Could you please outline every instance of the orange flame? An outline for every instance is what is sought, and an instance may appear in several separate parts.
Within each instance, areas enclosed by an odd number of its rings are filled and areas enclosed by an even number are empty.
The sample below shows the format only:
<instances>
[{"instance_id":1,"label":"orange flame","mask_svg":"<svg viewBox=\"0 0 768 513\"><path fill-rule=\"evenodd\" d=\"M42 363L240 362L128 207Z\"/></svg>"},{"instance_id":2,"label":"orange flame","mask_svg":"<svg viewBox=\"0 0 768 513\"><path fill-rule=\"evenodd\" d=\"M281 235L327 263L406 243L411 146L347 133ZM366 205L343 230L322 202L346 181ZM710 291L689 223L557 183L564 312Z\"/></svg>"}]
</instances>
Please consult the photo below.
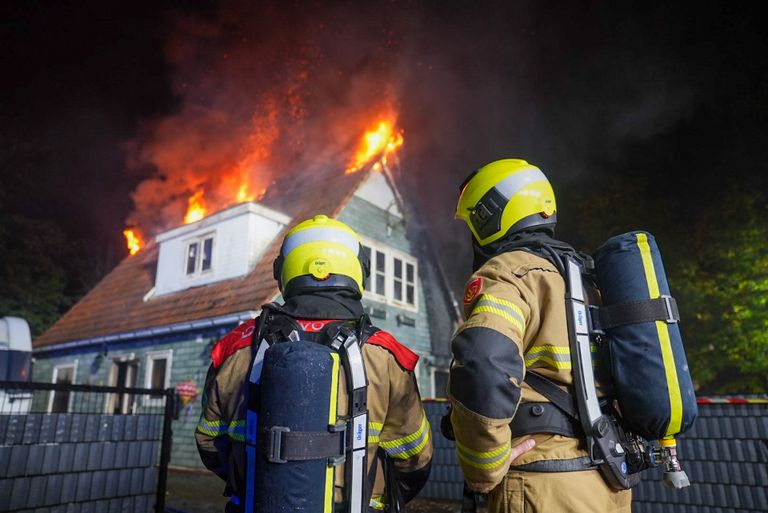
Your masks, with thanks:
<instances>
[{"instance_id":1,"label":"orange flame","mask_svg":"<svg viewBox=\"0 0 768 513\"><path fill-rule=\"evenodd\" d=\"M205 145L198 142L210 140L209 126L229 128L217 111L203 117L197 130L187 131L181 130L177 121L157 128L161 135L138 156L139 160L150 161L167 175L169 179L154 178L143 182L134 195L136 203L141 205L136 215L126 223L135 228L124 232L132 255L143 245L137 231L151 232L145 225L154 224L152 230L165 229L178 223L183 212L183 224L193 223L216 211L244 202L259 201L273 182L275 162L284 162L286 157L272 155L280 134L280 103L269 101L251 117L251 125L221 140L213 138L215 144ZM382 110L380 116L367 120L376 122L362 126L366 129L345 171L349 175L369 165L374 171L382 171L404 143L403 131L395 127L396 116L392 110ZM338 127L339 140L345 140L344 133L349 127L345 125ZM153 210L160 210L157 222L154 215L148 215ZM185 190L190 196L178 194ZM203 148L194 151L189 148Z\"/></svg>"},{"instance_id":2,"label":"orange flame","mask_svg":"<svg viewBox=\"0 0 768 513\"><path fill-rule=\"evenodd\" d=\"M356 152L353 163L344 172L347 174L353 173L359 170L368 163L381 155L380 161L374 164L374 170L379 170L382 164L386 166L388 156L394 153L405 142L401 131L395 132L393 123L387 120L383 120L378 122L377 128L366 132Z\"/></svg>"},{"instance_id":3,"label":"orange flame","mask_svg":"<svg viewBox=\"0 0 768 513\"><path fill-rule=\"evenodd\" d=\"M126 239L127 246L131 255L135 255L141 248L143 244L141 237L137 231L131 229L127 229L123 231L123 233Z\"/></svg>"},{"instance_id":4,"label":"orange flame","mask_svg":"<svg viewBox=\"0 0 768 513\"><path fill-rule=\"evenodd\" d=\"M206 216L206 207L203 198L204 194L204 190L200 189L188 199L188 209L184 219L184 224L189 224L197 221Z\"/></svg>"},{"instance_id":5,"label":"orange flame","mask_svg":"<svg viewBox=\"0 0 768 513\"><path fill-rule=\"evenodd\" d=\"M240 185L237 194L237 202L240 203L252 200L252 195L248 191L248 184L244 183Z\"/></svg>"}]
</instances>

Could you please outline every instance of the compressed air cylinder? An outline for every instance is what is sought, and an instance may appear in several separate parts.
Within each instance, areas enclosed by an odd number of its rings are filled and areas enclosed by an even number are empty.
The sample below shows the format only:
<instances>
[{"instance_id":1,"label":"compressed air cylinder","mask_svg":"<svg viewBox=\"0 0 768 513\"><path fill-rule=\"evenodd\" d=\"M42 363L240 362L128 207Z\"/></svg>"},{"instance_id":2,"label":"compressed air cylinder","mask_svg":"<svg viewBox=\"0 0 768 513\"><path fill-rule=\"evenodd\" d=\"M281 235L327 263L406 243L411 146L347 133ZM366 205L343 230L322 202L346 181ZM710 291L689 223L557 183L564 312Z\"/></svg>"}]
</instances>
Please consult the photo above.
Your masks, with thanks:
<instances>
[{"instance_id":1,"label":"compressed air cylinder","mask_svg":"<svg viewBox=\"0 0 768 513\"><path fill-rule=\"evenodd\" d=\"M265 444L268 430L278 427L288 428L293 432L328 433L328 426L336 424L339 365L339 355L329 347L312 342L299 341L275 343L265 353L260 389L260 408L258 421L260 445ZM331 513L333 505L334 467L329 465L327 459L317 459L279 463L270 462L261 450L256 465L255 510L259 512L284 512Z\"/></svg>"},{"instance_id":2,"label":"compressed air cylinder","mask_svg":"<svg viewBox=\"0 0 768 513\"><path fill-rule=\"evenodd\" d=\"M690 428L697 414L696 399L678 324L658 320L621 325L607 330L612 373L621 414L632 431L650 440L659 439L681 433ZM670 291L660 253L654 237L647 232L637 231L616 236L605 242L594 254L596 278L604 306L625 304L670 296Z\"/></svg>"}]
</instances>

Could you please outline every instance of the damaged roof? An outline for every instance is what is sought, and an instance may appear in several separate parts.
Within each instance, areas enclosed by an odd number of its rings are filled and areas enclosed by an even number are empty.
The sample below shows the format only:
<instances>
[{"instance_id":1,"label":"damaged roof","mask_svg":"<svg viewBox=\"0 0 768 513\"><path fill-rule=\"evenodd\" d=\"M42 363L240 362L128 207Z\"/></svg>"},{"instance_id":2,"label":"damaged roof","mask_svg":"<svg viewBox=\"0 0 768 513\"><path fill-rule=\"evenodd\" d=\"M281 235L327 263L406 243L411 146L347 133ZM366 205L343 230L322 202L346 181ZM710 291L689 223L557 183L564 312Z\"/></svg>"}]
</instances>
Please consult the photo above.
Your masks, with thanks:
<instances>
[{"instance_id":1,"label":"damaged roof","mask_svg":"<svg viewBox=\"0 0 768 513\"><path fill-rule=\"evenodd\" d=\"M49 329L32 342L35 349L65 342L83 340L146 329L258 310L278 293L272 270L272 264L279 251L282 240L282 232L269 245L249 275L143 300L154 285L159 249L157 244L150 244L135 255L126 257L104 278ZM292 220L287 229L299 222L318 214L325 214L335 218L370 172L366 169L349 175L338 171L332 173L306 170L298 175L286 176L271 186L260 203L290 216Z\"/></svg>"}]
</instances>

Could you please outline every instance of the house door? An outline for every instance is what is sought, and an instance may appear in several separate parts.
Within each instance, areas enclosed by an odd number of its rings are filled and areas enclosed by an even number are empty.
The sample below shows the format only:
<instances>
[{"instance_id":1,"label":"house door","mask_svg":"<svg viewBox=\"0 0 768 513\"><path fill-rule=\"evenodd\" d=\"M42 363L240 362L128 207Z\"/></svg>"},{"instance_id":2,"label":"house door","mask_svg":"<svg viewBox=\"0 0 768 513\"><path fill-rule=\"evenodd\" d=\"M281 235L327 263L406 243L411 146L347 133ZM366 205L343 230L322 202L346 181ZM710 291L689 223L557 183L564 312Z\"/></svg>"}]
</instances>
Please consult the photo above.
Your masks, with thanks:
<instances>
[{"instance_id":1,"label":"house door","mask_svg":"<svg viewBox=\"0 0 768 513\"><path fill-rule=\"evenodd\" d=\"M113 360L110 375L110 386L121 388L132 388L136 386L136 381L138 366L138 360ZM117 414L128 414L132 413L135 405L135 398L134 394L128 393L117 393L112 395L108 409L108 413Z\"/></svg>"}]
</instances>

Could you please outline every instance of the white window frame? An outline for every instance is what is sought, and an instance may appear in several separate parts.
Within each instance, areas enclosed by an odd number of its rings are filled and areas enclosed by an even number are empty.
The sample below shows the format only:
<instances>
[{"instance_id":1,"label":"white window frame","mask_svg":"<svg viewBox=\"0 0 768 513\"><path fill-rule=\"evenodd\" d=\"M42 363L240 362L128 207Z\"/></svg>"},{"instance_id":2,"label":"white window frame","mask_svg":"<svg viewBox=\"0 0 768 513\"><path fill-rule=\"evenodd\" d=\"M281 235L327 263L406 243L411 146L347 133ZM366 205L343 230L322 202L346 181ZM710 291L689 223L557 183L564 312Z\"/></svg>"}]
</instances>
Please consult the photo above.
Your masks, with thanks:
<instances>
[{"instance_id":1,"label":"white window frame","mask_svg":"<svg viewBox=\"0 0 768 513\"><path fill-rule=\"evenodd\" d=\"M70 368L72 369L72 384L76 384L78 361L76 358L74 361L54 365L51 383L56 384L60 370ZM51 414L56 391L52 391L49 397L47 412ZM72 394L70 391L67 407L67 413L71 412L72 402Z\"/></svg>"},{"instance_id":2,"label":"white window frame","mask_svg":"<svg viewBox=\"0 0 768 513\"><path fill-rule=\"evenodd\" d=\"M362 244L371 250L371 260L369 282L369 286L364 293L364 298L383 303L414 312L419 312L419 272L418 259L411 255L374 240L361 237ZM383 295L378 291L372 292L373 285L376 281L376 274L375 255L377 251L383 254L385 258L385 290ZM403 262L401 279L402 283L402 300L395 299L395 285L394 264L396 258ZM412 283L414 288L414 304L407 303L407 264L413 265L414 271L414 279Z\"/></svg>"},{"instance_id":3,"label":"white window frame","mask_svg":"<svg viewBox=\"0 0 768 513\"><path fill-rule=\"evenodd\" d=\"M173 349L166 350L162 350L147 352L145 356L146 360L144 384L146 389L152 389L152 373L154 366L156 360L166 359L166 371L164 379L163 390L170 388L172 364ZM166 398L146 395L144 401L144 405L150 407L162 406Z\"/></svg>"},{"instance_id":4,"label":"white window frame","mask_svg":"<svg viewBox=\"0 0 768 513\"><path fill-rule=\"evenodd\" d=\"M214 264L217 245L215 239L215 232L209 232L189 239L184 241L184 252L182 256L182 267L183 275L189 279L212 273L214 270ZM209 268L204 270L202 268L202 258L204 242L209 239L212 241L211 256L210 260L211 264ZM193 271L187 273L188 265L188 260L190 245L197 244L198 248Z\"/></svg>"}]
</instances>

